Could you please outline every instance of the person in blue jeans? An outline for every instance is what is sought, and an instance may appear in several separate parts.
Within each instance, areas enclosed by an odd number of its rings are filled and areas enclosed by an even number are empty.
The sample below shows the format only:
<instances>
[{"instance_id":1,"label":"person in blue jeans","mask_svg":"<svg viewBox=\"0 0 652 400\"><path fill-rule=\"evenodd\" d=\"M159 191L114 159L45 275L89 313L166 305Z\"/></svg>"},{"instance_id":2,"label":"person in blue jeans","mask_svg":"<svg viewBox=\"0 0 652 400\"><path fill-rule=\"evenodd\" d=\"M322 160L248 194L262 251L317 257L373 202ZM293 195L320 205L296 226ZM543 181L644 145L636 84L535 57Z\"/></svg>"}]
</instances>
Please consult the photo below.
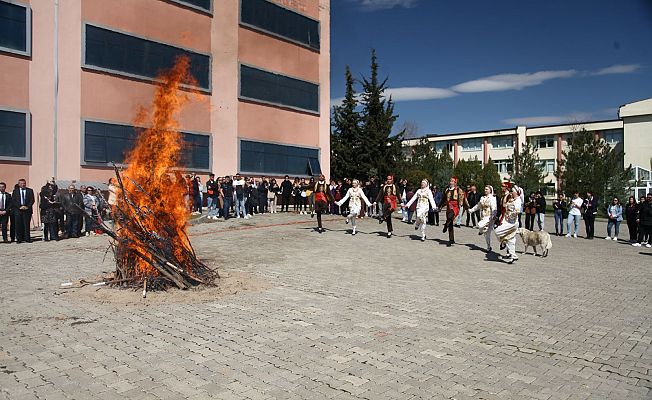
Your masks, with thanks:
<instances>
[{"instance_id":1,"label":"person in blue jeans","mask_svg":"<svg viewBox=\"0 0 652 400\"><path fill-rule=\"evenodd\" d=\"M559 194L557 199L553 200L553 205L555 224L555 232L557 236L563 235L564 220L567 218L567 203L564 194Z\"/></svg>"},{"instance_id":2,"label":"person in blue jeans","mask_svg":"<svg viewBox=\"0 0 652 400\"><path fill-rule=\"evenodd\" d=\"M604 238L607 240L612 240L617 241L619 233L619 227L623 218L623 209L618 197L614 197L612 202L607 208L608 221L607 228L607 236ZM613 226L615 229L615 234L612 238L611 234Z\"/></svg>"},{"instance_id":3,"label":"person in blue jeans","mask_svg":"<svg viewBox=\"0 0 652 400\"><path fill-rule=\"evenodd\" d=\"M569 237L577 238L577 234L579 230L581 215L582 215L581 211L583 203L584 203L583 199L579 196L579 192L575 192L573 198L569 203L568 226L568 232L566 237L571 238Z\"/></svg>"},{"instance_id":4,"label":"person in blue jeans","mask_svg":"<svg viewBox=\"0 0 652 400\"><path fill-rule=\"evenodd\" d=\"M234 177L233 184L233 188L235 195L235 210L236 218L241 218L241 214L244 219L249 219L246 208L246 202L247 198L245 195L245 184L246 180L239 174Z\"/></svg>"}]
</instances>

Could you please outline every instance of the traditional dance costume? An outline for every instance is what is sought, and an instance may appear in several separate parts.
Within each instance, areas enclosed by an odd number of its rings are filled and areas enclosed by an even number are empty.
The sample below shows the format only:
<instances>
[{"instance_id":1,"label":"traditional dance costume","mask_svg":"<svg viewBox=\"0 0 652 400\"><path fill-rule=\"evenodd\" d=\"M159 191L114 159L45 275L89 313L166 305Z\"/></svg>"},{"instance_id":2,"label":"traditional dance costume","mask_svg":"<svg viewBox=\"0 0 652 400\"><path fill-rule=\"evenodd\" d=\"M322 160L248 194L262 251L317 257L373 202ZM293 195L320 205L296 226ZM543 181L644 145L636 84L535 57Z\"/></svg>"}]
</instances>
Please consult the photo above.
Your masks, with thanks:
<instances>
[{"instance_id":1,"label":"traditional dance costume","mask_svg":"<svg viewBox=\"0 0 652 400\"><path fill-rule=\"evenodd\" d=\"M325 232L322 226L322 213L328 210L328 203L334 200L330 192L328 184L324 181L320 181L315 184L313 193L314 195L314 211L310 216L313 217L315 212L317 214L318 228L319 233Z\"/></svg>"},{"instance_id":2,"label":"traditional dance costume","mask_svg":"<svg viewBox=\"0 0 652 400\"><path fill-rule=\"evenodd\" d=\"M397 185L393 183L390 184L386 183L381 186L379 194L375 202L383 201L383 215L381 219L379 219L379 223L386 221L388 233L387 237L389 238L392 236L393 230L391 218L392 213L394 212L397 206L397 200L399 195L399 191Z\"/></svg>"},{"instance_id":3,"label":"traditional dance costume","mask_svg":"<svg viewBox=\"0 0 652 400\"><path fill-rule=\"evenodd\" d=\"M495 233L501 244L506 244L510 263L518 259L515 249L516 239L516 234L518 227L518 218L521 208L522 203L521 202L520 197L509 199L509 201L505 204L505 209L500 221L500 225L495 229Z\"/></svg>"},{"instance_id":4,"label":"traditional dance costume","mask_svg":"<svg viewBox=\"0 0 652 400\"><path fill-rule=\"evenodd\" d=\"M454 232L454 222L460 213L460 207L465 205L468 209L468 205L464 191L458 187L452 188L449 187L444 194L444 199L447 209L446 216L447 220L444 226L443 232L449 231L449 245L453 244L455 243Z\"/></svg>"},{"instance_id":5,"label":"traditional dance costume","mask_svg":"<svg viewBox=\"0 0 652 400\"><path fill-rule=\"evenodd\" d=\"M427 223L428 213L431 207L433 210L437 208L430 188L419 188L416 192L404 207L408 208L416 201L417 201L415 229L421 228L422 241L425 241L426 237L425 231Z\"/></svg>"},{"instance_id":6,"label":"traditional dance costume","mask_svg":"<svg viewBox=\"0 0 652 400\"><path fill-rule=\"evenodd\" d=\"M361 188L360 187L354 188L353 187L348 189L346 195L339 201L335 203L340 206L348 200L349 202L349 212L346 217L346 223L348 224L350 218L352 227L352 235L356 235L356 220L361 211L362 207L361 199L362 201L363 199L368 208L371 204Z\"/></svg>"},{"instance_id":7,"label":"traditional dance costume","mask_svg":"<svg viewBox=\"0 0 652 400\"><path fill-rule=\"evenodd\" d=\"M468 211L472 213L479 210L481 218L478 224L479 231L478 234L481 235L484 233L487 245L487 251L491 251L491 236L493 233L494 222L497 212L497 203L492 189L490 194L483 196L477 204Z\"/></svg>"}]
</instances>

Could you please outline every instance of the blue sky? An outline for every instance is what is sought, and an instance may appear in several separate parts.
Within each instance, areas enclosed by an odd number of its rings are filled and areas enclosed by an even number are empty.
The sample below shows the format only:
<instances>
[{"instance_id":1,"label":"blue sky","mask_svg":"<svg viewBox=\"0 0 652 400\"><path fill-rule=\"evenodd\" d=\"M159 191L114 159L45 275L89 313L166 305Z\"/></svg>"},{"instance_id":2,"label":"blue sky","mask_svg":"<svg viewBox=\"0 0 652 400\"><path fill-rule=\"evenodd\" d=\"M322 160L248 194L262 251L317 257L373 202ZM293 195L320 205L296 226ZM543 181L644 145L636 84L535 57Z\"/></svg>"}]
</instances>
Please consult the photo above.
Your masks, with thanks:
<instances>
[{"instance_id":1,"label":"blue sky","mask_svg":"<svg viewBox=\"0 0 652 400\"><path fill-rule=\"evenodd\" d=\"M344 69L349 64L355 77L368 74L370 50L375 47L379 59L381 76L388 76L392 96L396 102L397 125L409 120L417 125L419 134L458 132L504 128L524 124L530 126L561 124L574 121L615 119L620 105L652 96L652 0L469 0L459 1L437 0L331 0L331 103L335 103L344 95Z\"/></svg>"}]
</instances>

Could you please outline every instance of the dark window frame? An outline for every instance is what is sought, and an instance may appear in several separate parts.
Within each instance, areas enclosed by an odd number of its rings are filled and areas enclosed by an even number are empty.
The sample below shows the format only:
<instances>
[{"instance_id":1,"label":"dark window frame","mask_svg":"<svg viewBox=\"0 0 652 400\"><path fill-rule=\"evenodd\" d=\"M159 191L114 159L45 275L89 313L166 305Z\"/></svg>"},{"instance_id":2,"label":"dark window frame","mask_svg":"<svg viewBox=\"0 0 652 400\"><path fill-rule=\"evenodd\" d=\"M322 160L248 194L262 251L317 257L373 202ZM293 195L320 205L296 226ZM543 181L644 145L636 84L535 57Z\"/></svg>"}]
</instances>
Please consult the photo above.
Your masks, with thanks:
<instances>
[{"instance_id":1,"label":"dark window frame","mask_svg":"<svg viewBox=\"0 0 652 400\"><path fill-rule=\"evenodd\" d=\"M307 80L293 76L280 73L246 63L238 63L238 99L240 100L272 106L276 107L305 113L316 116L320 116L321 102L321 85L317 82ZM300 107L289 105L267 100L263 100L241 95L242 87L242 66L249 68L258 70L267 73L311 84L317 86L317 111Z\"/></svg>"},{"instance_id":2,"label":"dark window frame","mask_svg":"<svg viewBox=\"0 0 652 400\"><path fill-rule=\"evenodd\" d=\"M204 8L195 4L194 4L187 0L164 0L166 1L177 4L182 7L191 9L207 14L211 16L214 14L214 0L209 0L209 9Z\"/></svg>"},{"instance_id":3,"label":"dark window frame","mask_svg":"<svg viewBox=\"0 0 652 400\"><path fill-rule=\"evenodd\" d=\"M238 160L238 172L247 175L267 175L280 176L289 175L293 177L306 177L317 176L322 173L323 173L321 165L321 148L308 146L303 146L292 144L245 138L238 138L237 154ZM273 145L298 148L308 150L317 150L317 157L312 157L306 156L306 169L313 173L313 175L304 174L287 171L258 171L242 170L242 141L268 145ZM319 166L319 170L316 175L310 162L310 158L315 158Z\"/></svg>"},{"instance_id":4,"label":"dark window frame","mask_svg":"<svg viewBox=\"0 0 652 400\"><path fill-rule=\"evenodd\" d=\"M31 114L28 110L11 108L4 107L0 107L0 111L24 114L25 116L25 157L4 156L0 155L0 161L6 161L31 162L31 138L32 134L31 127Z\"/></svg>"},{"instance_id":5,"label":"dark window frame","mask_svg":"<svg viewBox=\"0 0 652 400\"><path fill-rule=\"evenodd\" d=\"M88 118L81 118L80 158L82 167L92 167L113 168L113 164L109 162L102 162L86 161L86 156L85 152L86 148L86 122L114 125L131 128L133 129L140 128L130 124L112 121ZM174 167L173 170L191 170L201 172L210 172L213 159L213 154L212 150L213 146L213 137L210 133L183 130L178 133L207 137L209 141L208 144L208 167L206 168L188 166L190 167L182 166ZM118 166L126 166L127 164L123 162L115 164Z\"/></svg>"},{"instance_id":6,"label":"dark window frame","mask_svg":"<svg viewBox=\"0 0 652 400\"><path fill-rule=\"evenodd\" d=\"M87 43L86 36L87 26L93 27L106 30L120 34L130 36L142 40L152 42L171 47L187 52L194 53L199 55L208 57L209 60L208 65L209 69L208 74L208 87L194 86L190 86L203 93L212 93L212 63L213 59L212 54L206 53L172 44L130 32L126 32L121 30L99 24L93 23L86 21L82 21L82 36L81 67L88 70L101 72L109 74L147 82L162 82L156 78L122 71L93 65L86 62L86 55ZM182 87L190 87L189 85L182 85Z\"/></svg>"},{"instance_id":7,"label":"dark window frame","mask_svg":"<svg viewBox=\"0 0 652 400\"><path fill-rule=\"evenodd\" d=\"M266 29L243 21L242 18L242 0L239 0L239 25L254 31L260 32L278 39L283 40L315 52L320 53L321 51L321 24L320 20L311 17L279 4L264 0L266 2L285 10L289 12L313 21L317 23L317 30L319 37L319 48L312 47L308 44L272 31Z\"/></svg>"},{"instance_id":8,"label":"dark window frame","mask_svg":"<svg viewBox=\"0 0 652 400\"><path fill-rule=\"evenodd\" d=\"M31 5L27 4L23 4L12 1L6 1L0 0L2 2L12 5L24 8L26 13L26 50L24 51L19 50L11 48L0 46L0 52L5 53L9 53L28 57L32 57L32 12Z\"/></svg>"}]
</instances>

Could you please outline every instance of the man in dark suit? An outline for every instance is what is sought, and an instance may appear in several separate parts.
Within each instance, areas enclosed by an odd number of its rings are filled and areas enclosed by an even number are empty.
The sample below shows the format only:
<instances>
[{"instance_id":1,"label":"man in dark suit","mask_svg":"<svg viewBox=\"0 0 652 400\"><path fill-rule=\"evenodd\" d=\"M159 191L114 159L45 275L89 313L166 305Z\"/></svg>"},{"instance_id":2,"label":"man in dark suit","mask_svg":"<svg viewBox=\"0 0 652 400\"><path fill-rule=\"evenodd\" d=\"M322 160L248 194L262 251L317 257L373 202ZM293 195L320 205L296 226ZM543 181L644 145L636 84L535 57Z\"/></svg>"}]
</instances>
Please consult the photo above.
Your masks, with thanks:
<instances>
[{"instance_id":1,"label":"man in dark suit","mask_svg":"<svg viewBox=\"0 0 652 400\"><path fill-rule=\"evenodd\" d=\"M2 233L3 242L8 243L7 227L12 211L12 205L11 194L6 192L6 185L4 182L0 182L0 230ZM13 226L13 218L11 218L12 224Z\"/></svg>"},{"instance_id":2,"label":"man in dark suit","mask_svg":"<svg viewBox=\"0 0 652 400\"><path fill-rule=\"evenodd\" d=\"M598 203L597 199L593 197L593 192L587 192L587 197L584 201L583 207L584 209L584 214L586 233L586 239L594 239L594 228L595 218L597 214Z\"/></svg>"},{"instance_id":3,"label":"man in dark suit","mask_svg":"<svg viewBox=\"0 0 652 400\"><path fill-rule=\"evenodd\" d=\"M30 226L33 210L33 205L35 201L33 189L26 187L26 180L21 178L18 182L18 188L14 189L12 196L12 203L16 226L16 235L17 243L27 242L31 242Z\"/></svg>"}]
</instances>

